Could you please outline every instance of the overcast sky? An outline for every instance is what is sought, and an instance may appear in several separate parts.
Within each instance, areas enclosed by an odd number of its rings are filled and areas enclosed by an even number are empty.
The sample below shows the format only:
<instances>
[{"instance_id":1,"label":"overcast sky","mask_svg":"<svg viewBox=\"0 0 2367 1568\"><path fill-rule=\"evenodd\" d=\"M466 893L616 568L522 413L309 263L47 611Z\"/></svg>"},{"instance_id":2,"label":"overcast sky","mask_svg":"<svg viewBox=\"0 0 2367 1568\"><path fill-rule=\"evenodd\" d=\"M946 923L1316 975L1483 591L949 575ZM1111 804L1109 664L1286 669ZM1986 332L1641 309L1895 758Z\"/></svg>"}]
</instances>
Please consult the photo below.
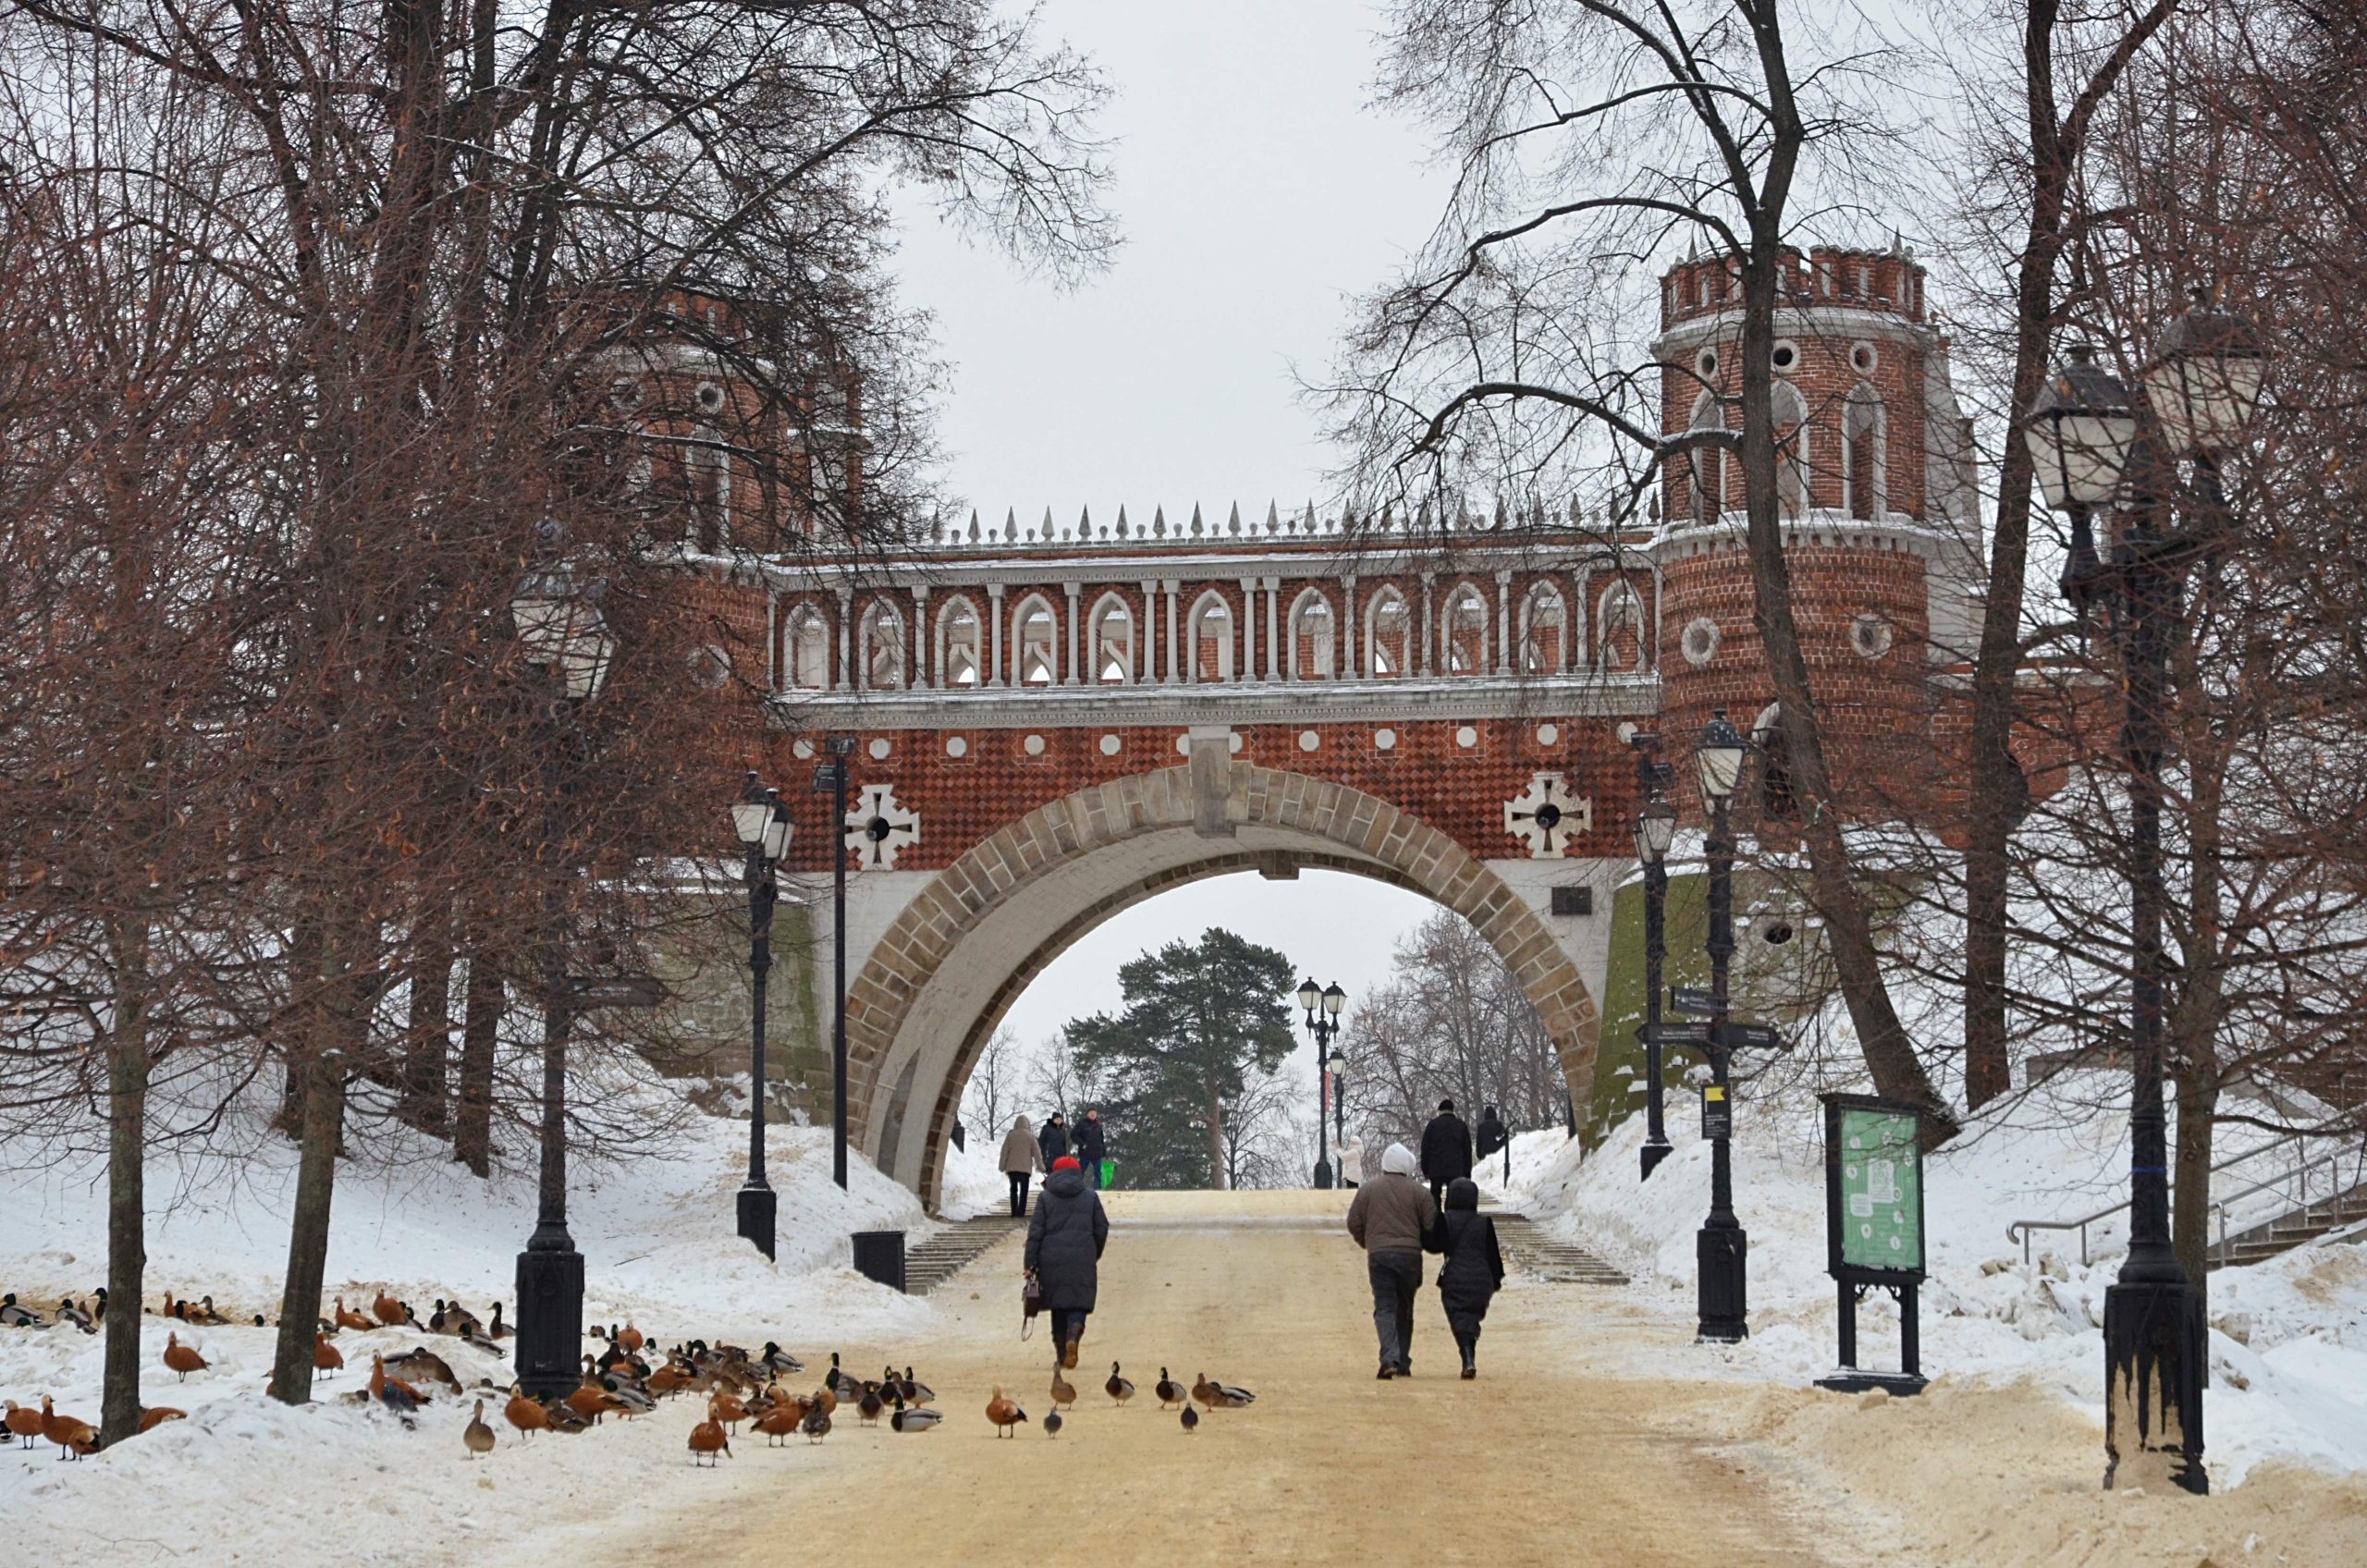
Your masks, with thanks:
<instances>
[{"instance_id":1,"label":"overcast sky","mask_svg":"<svg viewBox=\"0 0 2367 1568\"><path fill-rule=\"evenodd\" d=\"M1215 521L1237 499L1246 514L1318 496L1330 459L1296 392L1293 365L1317 374L1329 361L1351 296L1383 282L1426 236L1444 200L1445 181L1414 127L1365 108L1375 56L1376 9L1358 0L1201 0L1183 6L1049 0L1044 27L1092 56L1116 91L1101 124L1115 144L1113 201L1127 240L1111 268L1069 293L1024 276L997 254L971 248L926 214L907 224L902 269L908 300L935 312L938 348L953 368L941 420L950 489L998 521L1010 507L1029 525L1049 507L1066 524L1086 505L1104 521L1123 503L1144 523L1159 503L1180 522L1198 501ZM1294 884L1232 876L1171 892L1108 921L1058 960L1015 1004L1009 1022L1024 1041L1038 1042L1074 1016L1118 1006L1117 968L1141 952L1220 925L1287 953L1297 971L1366 997L1385 980L1395 938L1429 912L1422 898L1360 878L1312 872ZM1311 1047L1294 1059L1311 1086Z\"/></svg>"}]
</instances>

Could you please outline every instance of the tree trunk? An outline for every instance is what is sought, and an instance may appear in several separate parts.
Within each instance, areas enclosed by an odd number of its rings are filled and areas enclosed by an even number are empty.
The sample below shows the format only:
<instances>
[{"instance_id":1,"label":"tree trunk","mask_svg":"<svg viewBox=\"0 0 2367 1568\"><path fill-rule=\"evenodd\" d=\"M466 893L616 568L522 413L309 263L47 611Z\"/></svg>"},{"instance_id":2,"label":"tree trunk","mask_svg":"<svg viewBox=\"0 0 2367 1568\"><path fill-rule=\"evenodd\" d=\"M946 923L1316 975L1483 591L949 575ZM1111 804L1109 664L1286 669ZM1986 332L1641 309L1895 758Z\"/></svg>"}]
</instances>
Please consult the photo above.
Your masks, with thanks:
<instances>
[{"instance_id":1,"label":"tree trunk","mask_svg":"<svg viewBox=\"0 0 2367 1568\"><path fill-rule=\"evenodd\" d=\"M299 1164L288 1250L270 1392L286 1404L300 1405L310 1403L317 1323L320 1316L336 1170L345 1103L348 1035L357 1024L337 1007L323 1005L313 1011L312 1049L300 1063L305 1087Z\"/></svg>"},{"instance_id":2,"label":"tree trunk","mask_svg":"<svg viewBox=\"0 0 2367 1568\"><path fill-rule=\"evenodd\" d=\"M481 1179L489 1177L491 1146L490 1125L497 1036L506 997L499 972L481 951L468 955L453 1158Z\"/></svg>"},{"instance_id":3,"label":"tree trunk","mask_svg":"<svg viewBox=\"0 0 2367 1568\"><path fill-rule=\"evenodd\" d=\"M105 1318L101 1430L104 1442L110 1447L138 1434L141 1409L141 1362L144 1266L145 1100L151 1070L147 1040L147 932L143 922L110 932L117 961L113 1017L106 1047L109 1097L107 1315Z\"/></svg>"},{"instance_id":4,"label":"tree trunk","mask_svg":"<svg viewBox=\"0 0 2367 1568\"><path fill-rule=\"evenodd\" d=\"M2177 1117L2173 1172L2173 1241L2175 1253L2207 1316L2208 1257L2211 1240L2211 1170L2216 1108L2221 1089L2214 1071L2200 1064L2177 1073Z\"/></svg>"},{"instance_id":5,"label":"tree trunk","mask_svg":"<svg viewBox=\"0 0 2367 1568\"><path fill-rule=\"evenodd\" d=\"M410 982L410 1005L403 1058L402 1085L396 1114L408 1124L432 1133L442 1134L449 1122L449 1018L450 988L455 955L440 921L425 932L426 940L414 947Z\"/></svg>"}]
</instances>

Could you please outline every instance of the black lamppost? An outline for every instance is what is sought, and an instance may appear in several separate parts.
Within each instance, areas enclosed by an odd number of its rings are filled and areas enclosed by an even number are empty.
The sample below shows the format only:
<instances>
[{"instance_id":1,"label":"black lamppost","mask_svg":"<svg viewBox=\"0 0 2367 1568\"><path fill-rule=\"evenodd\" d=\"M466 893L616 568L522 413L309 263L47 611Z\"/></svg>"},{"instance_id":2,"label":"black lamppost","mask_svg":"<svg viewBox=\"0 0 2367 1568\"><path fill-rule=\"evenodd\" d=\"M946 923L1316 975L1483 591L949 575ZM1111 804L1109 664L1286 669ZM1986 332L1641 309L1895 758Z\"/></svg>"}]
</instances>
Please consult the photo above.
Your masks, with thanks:
<instances>
[{"instance_id":1,"label":"black lamppost","mask_svg":"<svg viewBox=\"0 0 2367 1568\"><path fill-rule=\"evenodd\" d=\"M568 1228L565 1097L566 1046L576 999L563 932L570 869L558 864L566 841L567 755L580 744L577 710L598 694L609 672L617 643L599 607L606 583L583 580L560 555L565 533L553 521L538 525L537 560L513 589L511 618L527 663L550 671L560 684L544 724L546 779L543 828L555 876L544 897L542 975L544 1010L542 1114L537 1223L516 1264L516 1374L523 1391L539 1399L561 1396L578 1385L585 1269Z\"/></svg>"},{"instance_id":2,"label":"black lamppost","mask_svg":"<svg viewBox=\"0 0 2367 1568\"><path fill-rule=\"evenodd\" d=\"M730 807L734 829L745 851L743 876L748 889L752 986L752 1066L748 1173L737 1201L738 1232L769 1258L776 1256L777 1195L767 1182L765 1167L767 1004L767 976L771 962L769 936L778 893L776 871L793 833L790 815L777 790L768 789L753 770L747 774L740 800Z\"/></svg>"},{"instance_id":3,"label":"black lamppost","mask_svg":"<svg viewBox=\"0 0 2367 1568\"><path fill-rule=\"evenodd\" d=\"M1660 1035L1665 948L1665 906L1668 880L1664 863L1674 842L1676 812L1663 792L1667 768L1656 756L1657 737L1646 732L1636 736L1640 804L1633 836L1643 879L1646 1006L1645 1011L1645 1070L1648 1091L1648 1135L1640 1153L1641 1176L1648 1179L1673 1149L1664 1126L1662 1047Z\"/></svg>"},{"instance_id":4,"label":"black lamppost","mask_svg":"<svg viewBox=\"0 0 2367 1568\"><path fill-rule=\"evenodd\" d=\"M1334 1116L1334 1145L1342 1153L1340 1174L1342 1182L1345 1182L1345 1168L1346 1138L1344 1129L1344 1084L1348 1066L1346 1057L1334 1047L1328 1055L1327 1062L1331 1075L1331 1088Z\"/></svg>"},{"instance_id":5,"label":"black lamppost","mask_svg":"<svg viewBox=\"0 0 2367 1568\"><path fill-rule=\"evenodd\" d=\"M1313 1038L1318 1076L1318 1158L1314 1170L1314 1185L1320 1190L1333 1186L1333 1173L1325 1142L1326 1130L1321 1102L1327 1050L1341 1026L1339 1021L1347 995L1336 983L1318 988L1310 976L1298 987L1297 998L1305 1014L1304 1024Z\"/></svg>"},{"instance_id":6,"label":"black lamppost","mask_svg":"<svg viewBox=\"0 0 2367 1568\"><path fill-rule=\"evenodd\" d=\"M855 746L852 737L830 737L824 743L831 760L816 770L812 790L832 796L833 925L834 974L833 1006L833 1179L843 1191L848 1188L848 1056L845 1022L847 984L846 892L848 760Z\"/></svg>"},{"instance_id":7,"label":"black lamppost","mask_svg":"<svg viewBox=\"0 0 2367 1568\"><path fill-rule=\"evenodd\" d=\"M2207 1492L2201 1390L2206 1352L2201 1302L2176 1256L2169 1221L2165 1112L2163 1100L2162 768L2169 653L2189 569L2223 541L2232 523L2217 473L2222 455L2240 445L2257 405L2265 365L2258 340L2243 319L2201 300L2165 331L2143 379L2152 418L2149 461L2107 560L2099 558L2091 521L2093 508L2111 504L2139 438L2140 421L2125 386L2079 345L2031 408L2025 431L2047 504L2070 515L2073 538L2061 588L2080 617L2101 604L2122 667L2125 698L2121 749L2129 781L2130 989L2132 1059L2130 1243L2123 1267L2105 1296L2107 1487L2124 1460L2134 1460L2139 1485L2159 1477L2194 1493ZM2172 464L2190 457L2195 470L2189 527L2164 529L2160 516Z\"/></svg>"},{"instance_id":8,"label":"black lamppost","mask_svg":"<svg viewBox=\"0 0 2367 1568\"><path fill-rule=\"evenodd\" d=\"M1705 1091L1705 1115L1710 1118L1712 1146L1711 1207L1697 1237L1699 1339L1730 1343L1747 1337L1747 1235L1733 1210L1730 1140L1731 1101L1730 1048L1724 1041L1729 1011L1729 971L1734 944L1732 913L1734 844L1728 814L1746 753L1746 741L1720 709L1699 737L1694 752L1700 794L1711 822L1706 851L1708 876L1708 928L1705 948L1711 962L1711 1011L1708 1049L1713 1077Z\"/></svg>"}]
</instances>

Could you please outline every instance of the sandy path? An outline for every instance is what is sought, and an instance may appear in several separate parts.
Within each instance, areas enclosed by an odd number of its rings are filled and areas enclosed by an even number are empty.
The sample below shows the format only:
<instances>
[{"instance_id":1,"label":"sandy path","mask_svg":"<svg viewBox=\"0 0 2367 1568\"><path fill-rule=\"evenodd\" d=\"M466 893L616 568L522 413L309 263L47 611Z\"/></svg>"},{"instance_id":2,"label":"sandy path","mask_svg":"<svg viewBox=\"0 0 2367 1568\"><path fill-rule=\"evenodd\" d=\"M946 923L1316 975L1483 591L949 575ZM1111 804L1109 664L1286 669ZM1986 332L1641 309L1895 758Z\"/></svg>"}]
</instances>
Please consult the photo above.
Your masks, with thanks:
<instances>
[{"instance_id":1,"label":"sandy path","mask_svg":"<svg viewBox=\"0 0 2367 1568\"><path fill-rule=\"evenodd\" d=\"M695 1538L703 1565L773 1564L822 1557L836 1564L1106 1562L1614 1564L1808 1564L1824 1562L1765 1488L1733 1457L1709 1455L1669 1429L1672 1411L1721 1390L1559 1373L1543 1318L1583 1287L1507 1292L1488 1326L1478 1382L1461 1383L1434 1291L1424 1290L1411 1381L1378 1383L1362 1256L1336 1228L1342 1203L1327 1194L1111 1194L1114 1229L1076 1382L1084 1393L1057 1440L1031 1423L1017 1440L997 1441L982 1413L990 1384L1002 1382L1038 1421L1048 1407L1049 1346L1016 1339L1018 1242L999 1246L946 1290L949 1329L929 1343L840 1346L850 1368L913 1360L951 1414L937 1432L903 1437L846 1420L822 1448L774 1452L748 1440L705 1505L644 1519L642 1532L602 1531L597 1551L570 1550L572 1562L641 1562ZM1163 1362L1185 1383L1200 1371L1255 1390L1255 1408L1210 1415L1190 1439L1149 1394ZM1130 1409L1114 1409L1099 1389L1115 1356L1144 1391Z\"/></svg>"}]
</instances>

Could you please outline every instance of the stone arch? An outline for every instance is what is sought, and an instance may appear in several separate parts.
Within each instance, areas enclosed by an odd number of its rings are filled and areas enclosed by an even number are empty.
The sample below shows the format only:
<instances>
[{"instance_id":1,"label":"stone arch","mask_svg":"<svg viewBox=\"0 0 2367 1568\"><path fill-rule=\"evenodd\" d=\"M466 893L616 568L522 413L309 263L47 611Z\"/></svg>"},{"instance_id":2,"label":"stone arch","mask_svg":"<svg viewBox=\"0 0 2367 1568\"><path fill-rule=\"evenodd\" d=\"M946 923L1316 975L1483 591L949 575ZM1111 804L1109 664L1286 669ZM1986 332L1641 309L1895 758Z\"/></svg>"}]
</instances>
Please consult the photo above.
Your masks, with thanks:
<instances>
[{"instance_id":1,"label":"stone arch","mask_svg":"<svg viewBox=\"0 0 2367 1568\"><path fill-rule=\"evenodd\" d=\"M1465 916L1506 961L1553 1038L1576 1104L1589 1102L1600 1020L1581 973L1532 905L1453 839L1384 800L1343 785L1233 760L1228 766L1221 833L1211 837L1190 767L1164 768L1084 789L1006 824L932 879L896 916L849 987L850 1121L858 1145L880 1168L936 1203L949 1130L976 1057L1012 1001L1048 963L1101 921L1163 890L1205 877L1254 868L1280 854L1298 864L1375 877L1423 894Z\"/></svg>"}]
</instances>

